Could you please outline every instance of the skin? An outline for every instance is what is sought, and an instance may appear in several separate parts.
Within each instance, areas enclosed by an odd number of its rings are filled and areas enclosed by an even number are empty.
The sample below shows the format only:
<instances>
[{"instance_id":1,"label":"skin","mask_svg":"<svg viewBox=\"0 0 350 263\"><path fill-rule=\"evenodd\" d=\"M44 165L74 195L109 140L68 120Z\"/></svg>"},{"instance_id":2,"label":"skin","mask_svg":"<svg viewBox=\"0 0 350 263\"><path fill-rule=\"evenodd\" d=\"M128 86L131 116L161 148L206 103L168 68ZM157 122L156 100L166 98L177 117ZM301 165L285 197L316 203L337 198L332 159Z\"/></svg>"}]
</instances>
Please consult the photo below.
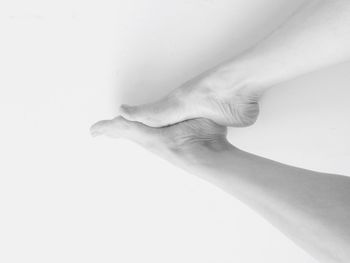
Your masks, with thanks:
<instances>
[{"instance_id":1,"label":"skin","mask_svg":"<svg viewBox=\"0 0 350 263\"><path fill-rule=\"evenodd\" d=\"M135 106L121 105L120 114L129 120L138 121L153 127L160 127L186 120L200 117L210 119L221 125L239 127L252 125L257 119L259 112L259 100L265 90L281 82L289 80L306 73L350 59L350 0L306 0L304 4L286 21L262 41L242 54L215 67L188 81L160 100L150 104Z\"/></svg>"},{"instance_id":2,"label":"skin","mask_svg":"<svg viewBox=\"0 0 350 263\"><path fill-rule=\"evenodd\" d=\"M91 131L93 136L104 135L114 138L123 137L135 142L172 163L212 183L245 203L260 214L297 244L321 262L329 263L350 262L350 178L339 175L321 173L289 166L242 151L229 143L226 138L226 127L218 125L210 120L202 118L185 121L177 124L162 128L153 128L138 122L129 121L120 116L110 120L100 121L92 126Z\"/></svg>"},{"instance_id":3,"label":"skin","mask_svg":"<svg viewBox=\"0 0 350 263\"><path fill-rule=\"evenodd\" d=\"M187 82L157 102L149 104L136 106L121 105L120 111L122 115L111 120L100 121L91 127L92 136L105 135L112 137L124 137L137 143L182 168L216 185L242 201L259 213L301 247L321 262L333 263L350 262L350 178L342 175L320 173L286 165L245 152L231 145L226 139L226 126L242 127L252 125L257 119L259 112L259 100L265 90L277 84L318 69L350 59L350 0L308 0L288 20L262 41L242 54L207 71Z\"/></svg>"}]
</instances>

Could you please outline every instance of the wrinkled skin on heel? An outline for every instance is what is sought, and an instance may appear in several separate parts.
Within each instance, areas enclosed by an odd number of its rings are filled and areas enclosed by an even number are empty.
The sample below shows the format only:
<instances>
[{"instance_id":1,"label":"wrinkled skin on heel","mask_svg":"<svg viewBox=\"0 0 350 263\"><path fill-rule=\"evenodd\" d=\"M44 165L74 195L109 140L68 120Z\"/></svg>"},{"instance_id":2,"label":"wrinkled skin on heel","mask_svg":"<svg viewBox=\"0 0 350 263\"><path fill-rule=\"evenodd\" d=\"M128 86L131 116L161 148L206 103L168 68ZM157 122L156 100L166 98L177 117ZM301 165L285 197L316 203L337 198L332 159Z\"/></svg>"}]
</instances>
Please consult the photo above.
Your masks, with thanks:
<instances>
[{"instance_id":1,"label":"wrinkled skin on heel","mask_svg":"<svg viewBox=\"0 0 350 263\"><path fill-rule=\"evenodd\" d=\"M220 151L225 149L230 145L226 139L227 128L219 125L208 119L200 118L191 120L187 120L176 124L160 128L151 127L139 122L130 121L120 116L110 120L105 120L95 123L91 128L91 132L92 136L104 135L109 137L116 138L122 137L130 140L167 159L177 159L191 158L201 154L208 150L213 151Z\"/></svg>"}]
</instances>

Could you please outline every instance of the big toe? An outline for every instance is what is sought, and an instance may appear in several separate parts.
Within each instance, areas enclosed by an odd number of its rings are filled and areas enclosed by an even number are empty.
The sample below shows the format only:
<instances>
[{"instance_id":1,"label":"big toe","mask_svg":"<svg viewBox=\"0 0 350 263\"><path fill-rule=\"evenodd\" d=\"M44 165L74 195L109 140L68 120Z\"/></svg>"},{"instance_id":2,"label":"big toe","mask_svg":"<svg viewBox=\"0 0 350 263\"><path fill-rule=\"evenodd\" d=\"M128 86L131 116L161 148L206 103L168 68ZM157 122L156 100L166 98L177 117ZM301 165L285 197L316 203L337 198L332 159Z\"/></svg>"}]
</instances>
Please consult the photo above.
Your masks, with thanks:
<instances>
[{"instance_id":1,"label":"big toe","mask_svg":"<svg viewBox=\"0 0 350 263\"><path fill-rule=\"evenodd\" d=\"M184 120L190 115L186 111L186 107L179 101L173 98L167 98L154 103L153 103L136 106L121 105L120 110L120 114L125 118L132 121L137 121L145 124L151 127L161 127L170 125Z\"/></svg>"}]
</instances>

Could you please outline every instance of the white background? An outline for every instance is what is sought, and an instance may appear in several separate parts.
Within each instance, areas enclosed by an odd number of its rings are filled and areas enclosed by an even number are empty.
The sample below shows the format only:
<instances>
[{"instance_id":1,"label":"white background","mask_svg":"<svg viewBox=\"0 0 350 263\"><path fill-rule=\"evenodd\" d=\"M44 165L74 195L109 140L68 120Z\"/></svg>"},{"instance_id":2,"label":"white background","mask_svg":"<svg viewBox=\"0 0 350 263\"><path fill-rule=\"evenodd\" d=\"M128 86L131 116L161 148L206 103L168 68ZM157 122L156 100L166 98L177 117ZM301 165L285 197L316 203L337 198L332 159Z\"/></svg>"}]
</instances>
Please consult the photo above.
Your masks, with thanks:
<instances>
[{"instance_id":1,"label":"white background","mask_svg":"<svg viewBox=\"0 0 350 263\"><path fill-rule=\"evenodd\" d=\"M263 37L285 19L301 1L275 0L168 0L52 1L2 1L0 5L0 161L0 262L82 262L223 263L230 262L311 263L316 262L248 208L217 188L165 162L133 144L124 140L92 139L88 132L89 126L97 120L114 117L121 102L131 104L155 100L191 77L238 53ZM350 63L308 75L269 90L262 100L260 119L254 126L244 129L230 129L230 140L242 149L283 162L315 170L346 174L350 174L350 126L349 79Z\"/></svg>"}]
</instances>

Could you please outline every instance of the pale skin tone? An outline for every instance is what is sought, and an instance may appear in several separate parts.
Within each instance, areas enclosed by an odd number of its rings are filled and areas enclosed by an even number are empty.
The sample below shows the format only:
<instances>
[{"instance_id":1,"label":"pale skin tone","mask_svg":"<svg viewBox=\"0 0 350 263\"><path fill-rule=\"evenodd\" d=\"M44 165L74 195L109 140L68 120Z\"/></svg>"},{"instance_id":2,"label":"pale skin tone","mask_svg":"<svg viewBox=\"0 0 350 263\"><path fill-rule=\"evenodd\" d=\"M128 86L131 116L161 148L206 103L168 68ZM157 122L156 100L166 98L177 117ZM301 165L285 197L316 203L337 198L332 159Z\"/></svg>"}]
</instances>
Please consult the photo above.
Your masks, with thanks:
<instances>
[{"instance_id":1,"label":"pale skin tone","mask_svg":"<svg viewBox=\"0 0 350 263\"><path fill-rule=\"evenodd\" d=\"M226 126L241 127L252 125L256 121L259 111L259 99L267 88L309 72L350 59L350 0L309 0L302 6L283 24L262 41L242 54L215 67L187 82L164 98L152 104L133 106L123 105L120 110L122 115L111 120L100 121L92 126L91 131L92 135L106 135L110 137L123 137L134 141L176 165L216 185L242 201L259 213L301 247L322 263L350 262L350 177L340 175L320 173L286 165L245 152L231 145L226 139Z\"/></svg>"},{"instance_id":2,"label":"pale skin tone","mask_svg":"<svg viewBox=\"0 0 350 263\"><path fill-rule=\"evenodd\" d=\"M110 120L100 121L92 126L91 130L92 136L103 135L115 138L123 137L135 142L174 164L216 185L242 201L259 213L296 243L321 262L333 263L338 262L350 262L350 178L345 176L315 172L286 165L245 152L231 145L226 139L226 127L218 125L210 120L201 118L182 122L171 126L160 128L153 128L138 122L129 121L121 117Z\"/></svg>"},{"instance_id":3,"label":"pale skin tone","mask_svg":"<svg viewBox=\"0 0 350 263\"><path fill-rule=\"evenodd\" d=\"M165 97L151 104L136 106L122 105L120 111L122 116L130 120L138 121L153 127L160 127L179 122L184 120L201 117L210 119L221 125L239 127L252 125L256 121L259 111L258 101L265 90L281 82L289 80L306 73L350 59L350 0L306 0L304 5L299 8L290 18L261 42L237 57L221 64L188 81Z\"/></svg>"}]
</instances>

